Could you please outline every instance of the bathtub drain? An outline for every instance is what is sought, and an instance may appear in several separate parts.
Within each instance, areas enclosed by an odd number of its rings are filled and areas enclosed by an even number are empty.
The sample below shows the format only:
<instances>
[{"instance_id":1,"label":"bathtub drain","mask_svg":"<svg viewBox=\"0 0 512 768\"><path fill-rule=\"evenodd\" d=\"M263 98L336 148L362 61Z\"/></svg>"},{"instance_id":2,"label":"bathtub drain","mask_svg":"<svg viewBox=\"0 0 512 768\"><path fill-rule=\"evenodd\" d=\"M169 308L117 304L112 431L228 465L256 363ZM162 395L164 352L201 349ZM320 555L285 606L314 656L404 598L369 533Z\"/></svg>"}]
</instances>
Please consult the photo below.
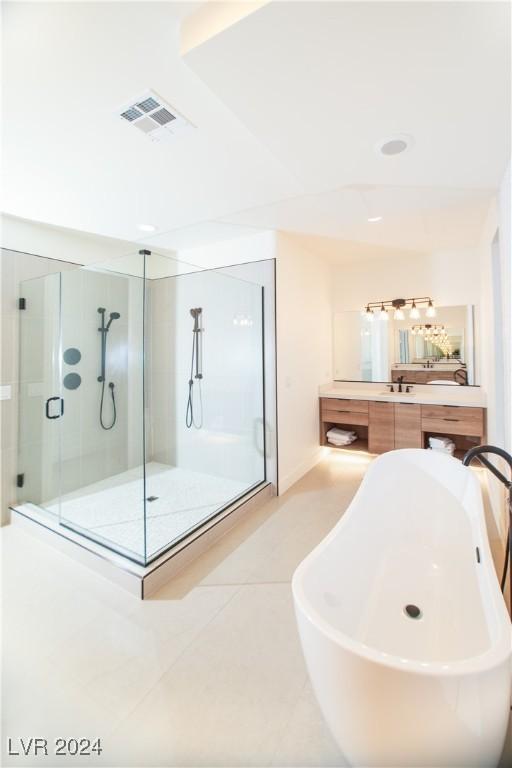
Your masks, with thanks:
<instances>
[{"instance_id":1,"label":"bathtub drain","mask_svg":"<svg viewBox=\"0 0 512 768\"><path fill-rule=\"evenodd\" d=\"M404 609L405 614L410 618L414 619L418 619L422 617L422 613L419 607L412 604L407 604Z\"/></svg>"}]
</instances>

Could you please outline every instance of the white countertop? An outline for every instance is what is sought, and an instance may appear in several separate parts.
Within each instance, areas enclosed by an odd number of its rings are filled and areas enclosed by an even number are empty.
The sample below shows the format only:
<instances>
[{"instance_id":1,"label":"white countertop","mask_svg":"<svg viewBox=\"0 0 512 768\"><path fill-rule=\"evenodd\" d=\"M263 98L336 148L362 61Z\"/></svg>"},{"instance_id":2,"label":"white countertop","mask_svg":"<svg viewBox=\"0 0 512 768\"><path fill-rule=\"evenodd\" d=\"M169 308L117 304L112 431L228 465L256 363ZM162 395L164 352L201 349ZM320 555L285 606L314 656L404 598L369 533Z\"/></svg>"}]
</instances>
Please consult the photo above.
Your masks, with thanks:
<instances>
[{"instance_id":1,"label":"white countertop","mask_svg":"<svg viewBox=\"0 0 512 768\"><path fill-rule=\"evenodd\" d=\"M421 404L478 407L486 407L486 395L480 387L429 385L413 385L411 394L388 392L385 384L363 383L351 383L333 382L333 383L319 387L319 396L346 399L370 400L388 402L404 402Z\"/></svg>"}]
</instances>

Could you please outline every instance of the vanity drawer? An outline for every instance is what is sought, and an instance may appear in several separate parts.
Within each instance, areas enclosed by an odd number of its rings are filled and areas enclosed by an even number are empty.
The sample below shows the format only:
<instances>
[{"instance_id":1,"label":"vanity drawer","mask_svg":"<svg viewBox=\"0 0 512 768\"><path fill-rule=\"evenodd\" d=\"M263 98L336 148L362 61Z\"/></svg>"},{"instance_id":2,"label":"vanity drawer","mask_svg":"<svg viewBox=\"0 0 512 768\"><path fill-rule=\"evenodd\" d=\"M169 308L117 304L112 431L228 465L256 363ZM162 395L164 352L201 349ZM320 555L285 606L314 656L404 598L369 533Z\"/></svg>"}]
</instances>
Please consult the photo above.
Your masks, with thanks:
<instances>
[{"instance_id":1,"label":"vanity drawer","mask_svg":"<svg viewBox=\"0 0 512 768\"><path fill-rule=\"evenodd\" d=\"M320 398L322 414L326 411L341 411L345 413L349 412L354 413L361 413L368 414L368 401L336 398Z\"/></svg>"},{"instance_id":2,"label":"vanity drawer","mask_svg":"<svg viewBox=\"0 0 512 768\"><path fill-rule=\"evenodd\" d=\"M348 410L330 410L322 409L321 418L323 423L328 422L339 424L366 426L368 425L368 413L360 413Z\"/></svg>"},{"instance_id":3,"label":"vanity drawer","mask_svg":"<svg viewBox=\"0 0 512 768\"><path fill-rule=\"evenodd\" d=\"M483 408L428 405L421 405L422 423L422 430L425 432L437 432L462 435L469 435L483 437L484 433L484 413Z\"/></svg>"}]
</instances>

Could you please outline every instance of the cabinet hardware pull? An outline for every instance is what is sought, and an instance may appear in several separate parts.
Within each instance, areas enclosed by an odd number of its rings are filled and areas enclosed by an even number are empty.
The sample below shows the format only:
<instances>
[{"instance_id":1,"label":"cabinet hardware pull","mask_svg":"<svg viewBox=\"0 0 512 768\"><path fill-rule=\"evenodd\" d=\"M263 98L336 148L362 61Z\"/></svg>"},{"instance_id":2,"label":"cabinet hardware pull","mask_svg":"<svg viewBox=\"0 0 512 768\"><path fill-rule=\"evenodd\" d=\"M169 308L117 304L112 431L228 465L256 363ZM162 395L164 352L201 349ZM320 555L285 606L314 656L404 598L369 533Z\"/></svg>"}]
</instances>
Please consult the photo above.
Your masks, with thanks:
<instances>
[{"instance_id":1,"label":"cabinet hardware pull","mask_svg":"<svg viewBox=\"0 0 512 768\"><path fill-rule=\"evenodd\" d=\"M460 420L455 418L450 418L444 417L443 420L453 422L457 422Z\"/></svg>"}]
</instances>

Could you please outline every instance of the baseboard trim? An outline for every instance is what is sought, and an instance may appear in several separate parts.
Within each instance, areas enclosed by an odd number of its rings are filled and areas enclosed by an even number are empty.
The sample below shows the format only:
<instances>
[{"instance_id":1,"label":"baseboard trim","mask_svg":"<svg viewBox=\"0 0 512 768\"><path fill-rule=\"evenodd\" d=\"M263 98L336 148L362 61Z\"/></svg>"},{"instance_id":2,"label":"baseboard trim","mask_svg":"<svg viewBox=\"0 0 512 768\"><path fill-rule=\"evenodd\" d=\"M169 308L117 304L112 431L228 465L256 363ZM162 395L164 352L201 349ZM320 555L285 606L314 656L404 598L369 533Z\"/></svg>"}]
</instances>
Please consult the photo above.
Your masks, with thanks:
<instances>
[{"instance_id":1,"label":"baseboard trim","mask_svg":"<svg viewBox=\"0 0 512 768\"><path fill-rule=\"evenodd\" d=\"M326 454L327 450L325 447L319 446L315 450L310 457L305 460L300 464L291 472L290 472L284 477L280 477L279 488L279 495L283 494L290 488L308 472L318 464Z\"/></svg>"}]
</instances>

